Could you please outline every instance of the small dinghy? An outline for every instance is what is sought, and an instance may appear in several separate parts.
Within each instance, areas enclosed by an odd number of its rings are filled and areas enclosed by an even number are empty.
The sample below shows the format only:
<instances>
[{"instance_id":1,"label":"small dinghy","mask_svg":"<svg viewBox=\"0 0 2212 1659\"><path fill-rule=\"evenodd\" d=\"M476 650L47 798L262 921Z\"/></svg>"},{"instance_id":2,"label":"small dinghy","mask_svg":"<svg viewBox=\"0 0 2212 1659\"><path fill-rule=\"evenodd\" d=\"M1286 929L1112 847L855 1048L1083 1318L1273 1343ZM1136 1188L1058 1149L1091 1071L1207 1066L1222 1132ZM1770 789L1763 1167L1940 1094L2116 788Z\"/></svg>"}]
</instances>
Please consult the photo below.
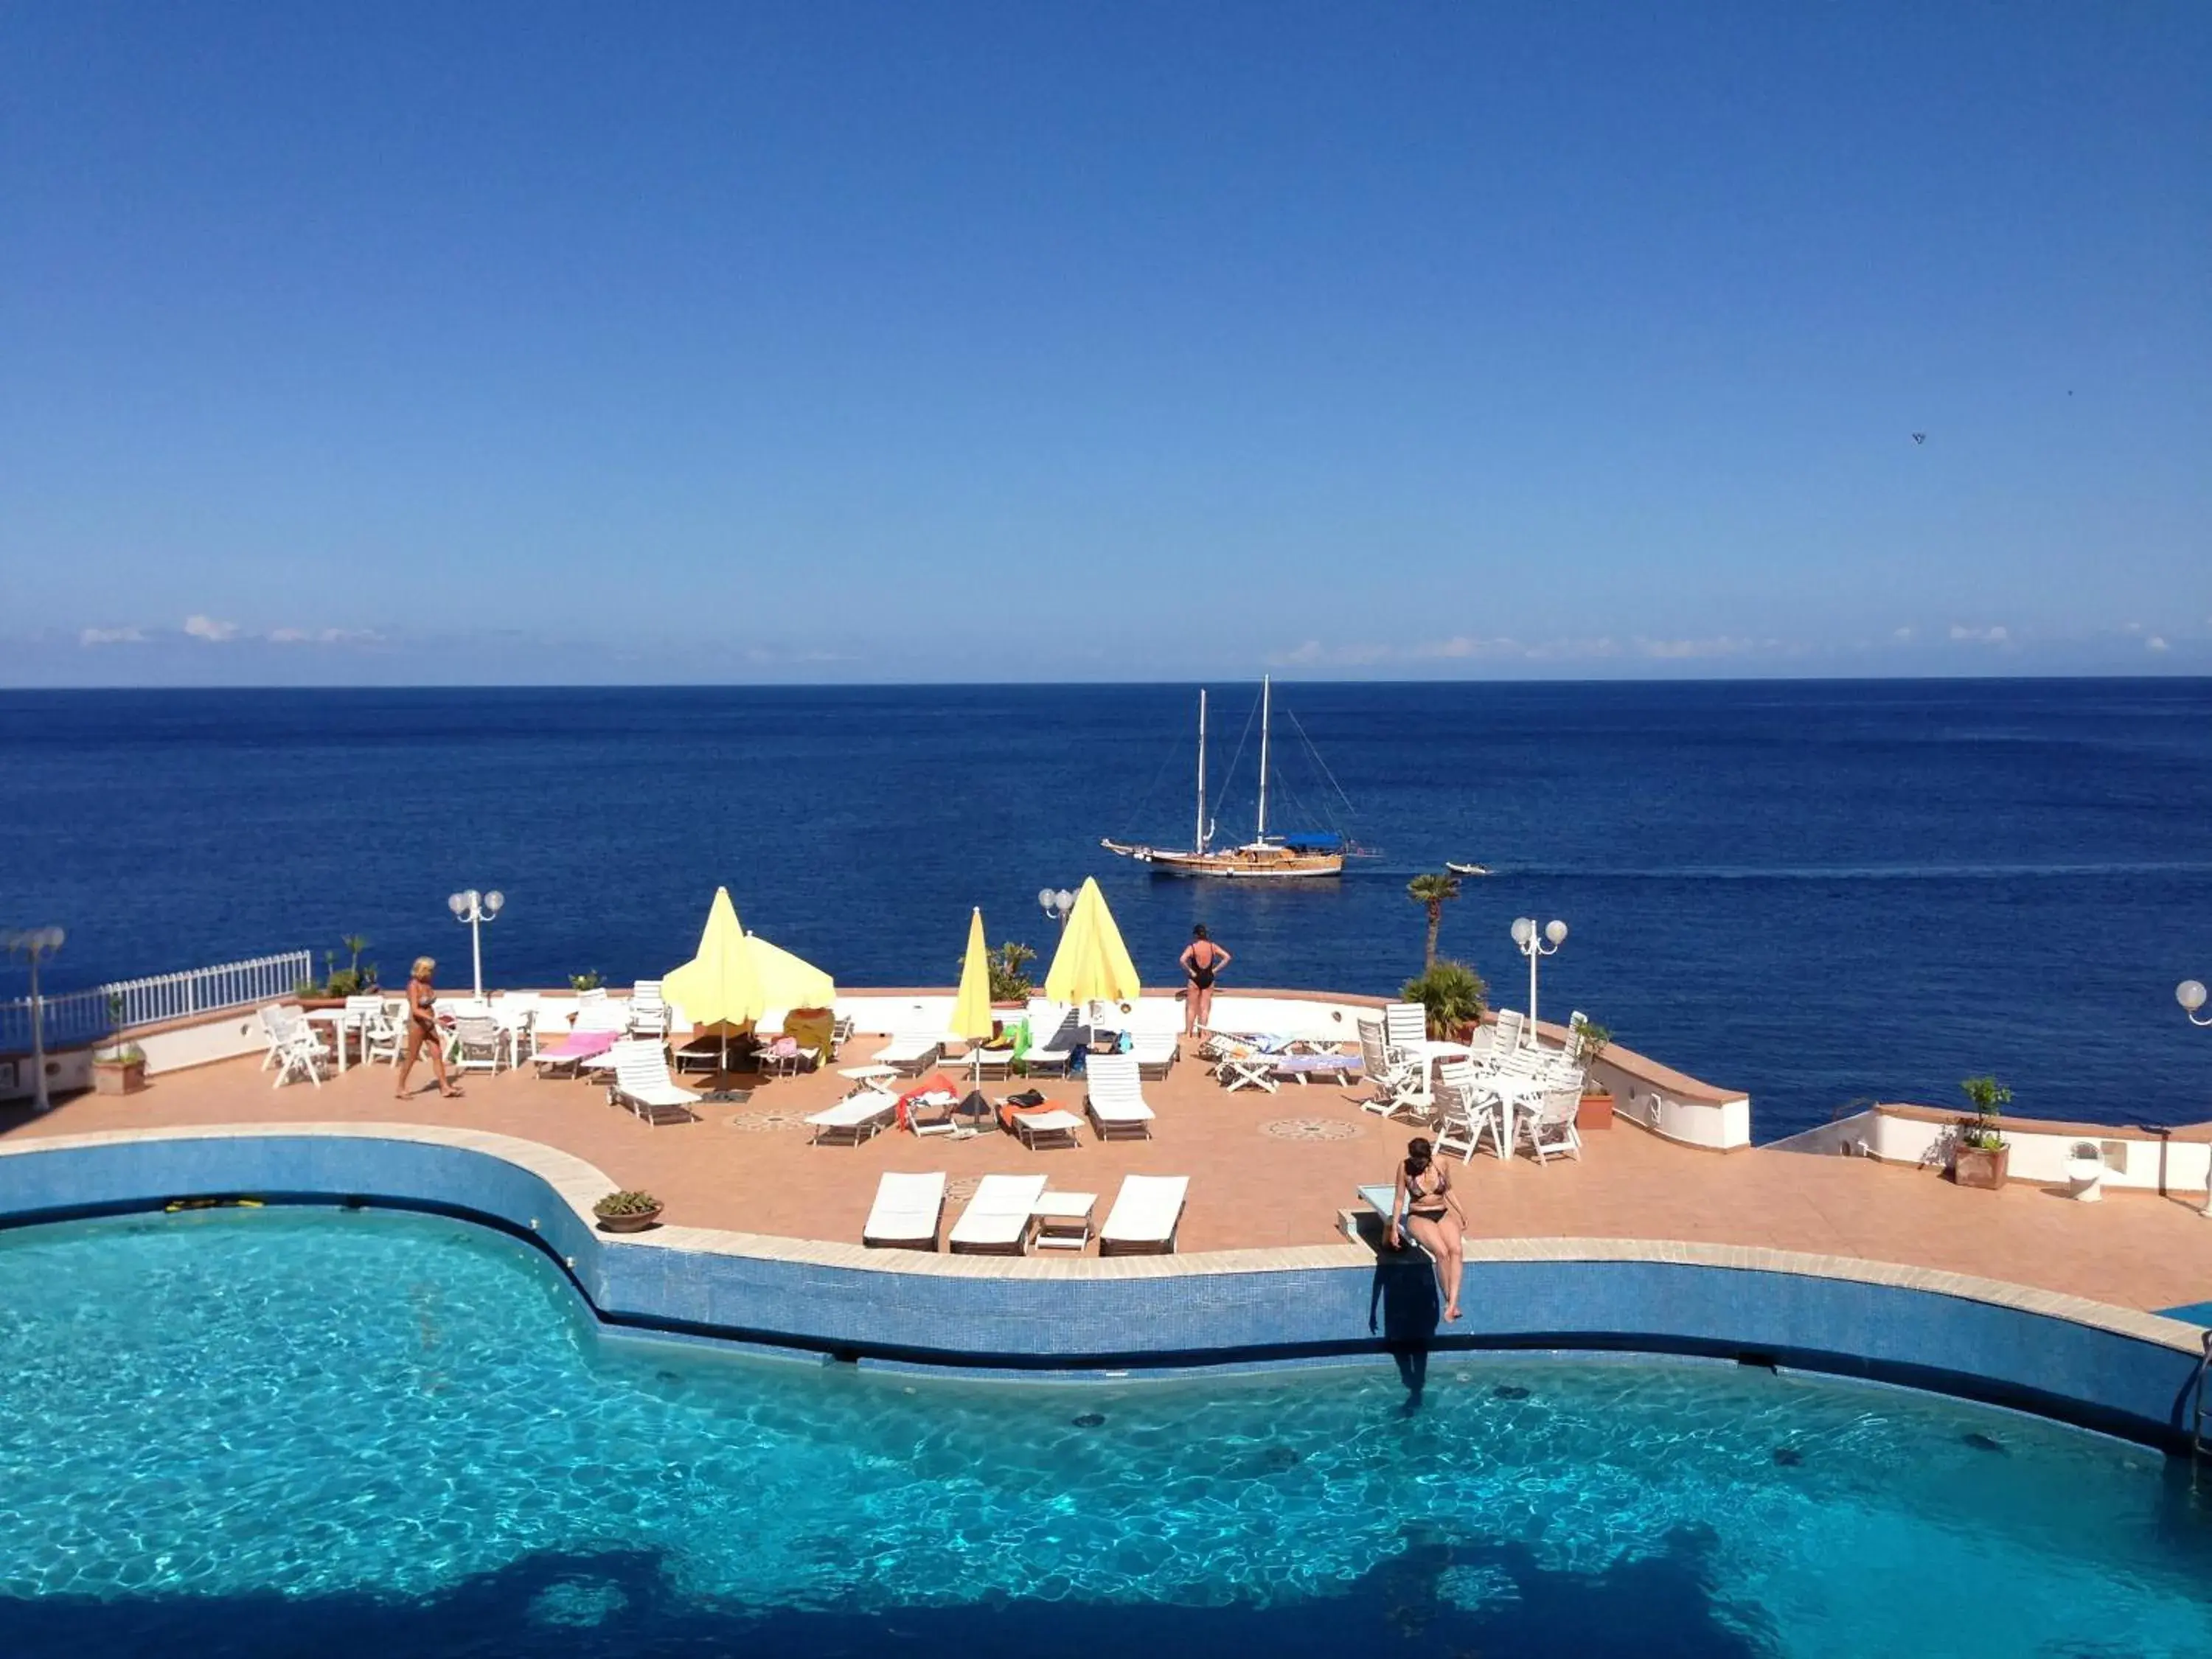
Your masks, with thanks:
<instances>
[{"instance_id":1,"label":"small dinghy","mask_svg":"<svg viewBox=\"0 0 2212 1659\"><path fill-rule=\"evenodd\" d=\"M1492 873L1487 866L1477 863L1449 861L1444 866L1445 870L1451 874L1465 877L1482 877Z\"/></svg>"}]
</instances>

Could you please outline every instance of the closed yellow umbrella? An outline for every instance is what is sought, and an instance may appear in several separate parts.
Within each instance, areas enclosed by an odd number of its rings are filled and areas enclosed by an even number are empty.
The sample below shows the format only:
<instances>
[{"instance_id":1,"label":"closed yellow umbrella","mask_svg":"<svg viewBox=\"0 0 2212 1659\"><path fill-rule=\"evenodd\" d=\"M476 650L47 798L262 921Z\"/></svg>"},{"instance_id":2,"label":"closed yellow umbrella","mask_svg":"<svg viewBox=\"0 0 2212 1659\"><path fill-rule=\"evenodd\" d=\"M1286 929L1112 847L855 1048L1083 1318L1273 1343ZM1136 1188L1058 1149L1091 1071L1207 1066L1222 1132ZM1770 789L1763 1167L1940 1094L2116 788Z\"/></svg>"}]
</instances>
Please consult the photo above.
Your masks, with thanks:
<instances>
[{"instance_id":1,"label":"closed yellow umbrella","mask_svg":"<svg viewBox=\"0 0 2212 1659\"><path fill-rule=\"evenodd\" d=\"M995 1023L991 1006L988 962L980 907L973 909L961 977L950 1024L950 1034L967 1041L975 1081L980 1081L982 1048L995 1034Z\"/></svg>"},{"instance_id":2,"label":"closed yellow umbrella","mask_svg":"<svg viewBox=\"0 0 2212 1659\"><path fill-rule=\"evenodd\" d=\"M991 1004L989 971L982 919L978 907L971 912L971 922L960 981L949 1032L975 1045L987 1042L995 1035L995 1023Z\"/></svg>"},{"instance_id":3,"label":"closed yellow umbrella","mask_svg":"<svg viewBox=\"0 0 2212 1659\"><path fill-rule=\"evenodd\" d=\"M746 1030L764 1008L751 944L744 935L726 888L719 886L695 958L663 977L664 1000L679 1007L696 1029L719 1030L723 1039L723 1072L727 1072L727 1039L732 1030Z\"/></svg>"},{"instance_id":4,"label":"closed yellow umbrella","mask_svg":"<svg viewBox=\"0 0 2212 1659\"><path fill-rule=\"evenodd\" d=\"M1095 878L1086 878L1065 926L1045 981L1046 994L1055 1000L1073 1004L1096 1001L1133 1002L1141 994L1141 985L1132 960Z\"/></svg>"}]
</instances>

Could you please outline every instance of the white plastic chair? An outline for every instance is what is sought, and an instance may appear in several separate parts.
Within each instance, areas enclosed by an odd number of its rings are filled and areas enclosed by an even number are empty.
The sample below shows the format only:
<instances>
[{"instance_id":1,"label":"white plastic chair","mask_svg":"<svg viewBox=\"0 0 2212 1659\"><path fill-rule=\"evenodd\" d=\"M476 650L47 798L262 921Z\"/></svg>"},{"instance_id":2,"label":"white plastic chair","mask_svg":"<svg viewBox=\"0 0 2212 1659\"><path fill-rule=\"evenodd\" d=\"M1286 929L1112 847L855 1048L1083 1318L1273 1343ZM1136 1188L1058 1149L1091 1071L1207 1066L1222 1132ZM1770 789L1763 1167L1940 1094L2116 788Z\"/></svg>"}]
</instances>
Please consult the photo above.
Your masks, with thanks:
<instances>
[{"instance_id":1,"label":"white plastic chair","mask_svg":"<svg viewBox=\"0 0 2212 1659\"><path fill-rule=\"evenodd\" d=\"M1425 1054L1419 1050L1410 1054L1389 1043L1382 1022L1368 1018L1358 1020L1363 1073L1375 1091L1362 1102L1363 1109L1389 1117L1407 1111L1418 1116L1425 1115L1434 1098Z\"/></svg>"},{"instance_id":2,"label":"white plastic chair","mask_svg":"<svg viewBox=\"0 0 2212 1659\"><path fill-rule=\"evenodd\" d=\"M1415 1053L1425 1053L1425 1045L1429 1041L1426 1010L1419 1003L1395 1002L1386 1005L1384 1012L1385 1039L1392 1048Z\"/></svg>"},{"instance_id":3,"label":"white plastic chair","mask_svg":"<svg viewBox=\"0 0 2212 1659\"><path fill-rule=\"evenodd\" d=\"M1517 1122L1520 1136L1540 1165L1552 1157L1565 1153L1579 1160L1582 1146L1576 1124L1580 1102L1580 1085L1571 1087L1553 1087L1540 1096L1534 1111L1522 1113Z\"/></svg>"},{"instance_id":4,"label":"white plastic chair","mask_svg":"<svg viewBox=\"0 0 2212 1659\"><path fill-rule=\"evenodd\" d=\"M501 1068L506 1039L497 1022L489 1014L467 1014L456 1019L449 1058L457 1068L463 1071L480 1070L495 1073Z\"/></svg>"},{"instance_id":5,"label":"white plastic chair","mask_svg":"<svg viewBox=\"0 0 2212 1659\"><path fill-rule=\"evenodd\" d=\"M629 1030L632 1036L664 1036L669 1030L668 1008L664 998L662 982L658 981L640 981L634 983L629 1006Z\"/></svg>"},{"instance_id":6,"label":"white plastic chair","mask_svg":"<svg viewBox=\"0 0 2212 1659\"><path fill-rule=\"evenodd\" d=\"M1438 1155L1455 1151L1461 1152L1463 1164L1470 1162L1486 1133L1502 1159L1507 1154L1498 1097L1484 1092L1476 1070L1470 1062L1449 1061L1439 1067L1437 1094L1443 1110L1435 1145Z\"/></svg>"},{"instance_id":7,"label":"white plastic chair","mask_svg":"<svg viewBox=\"0 0 2212 1659\"><path fill-rule=\"evenodd\" d=\"M380 1061L398 1065L406 1030L405 1004L379 997L375 1010L363 1017L363 1064Z\"/></svg>"},{"instance_id":8,"label":"white plastic chair","mask_svg":"<svg viewBox=\"0 0 2212 1659\"><path fill-rule=\"evenodd\" d=\"M272 1087L280 1087L296 1075L303 1075L319 1090L321 1066L331 1058L331 1052L301 1011L278 1005L260 1010L264 1032L270 1037L270 1049L264 1070L273 1061L279 1068Z\"/></svg>"}]
</instances>

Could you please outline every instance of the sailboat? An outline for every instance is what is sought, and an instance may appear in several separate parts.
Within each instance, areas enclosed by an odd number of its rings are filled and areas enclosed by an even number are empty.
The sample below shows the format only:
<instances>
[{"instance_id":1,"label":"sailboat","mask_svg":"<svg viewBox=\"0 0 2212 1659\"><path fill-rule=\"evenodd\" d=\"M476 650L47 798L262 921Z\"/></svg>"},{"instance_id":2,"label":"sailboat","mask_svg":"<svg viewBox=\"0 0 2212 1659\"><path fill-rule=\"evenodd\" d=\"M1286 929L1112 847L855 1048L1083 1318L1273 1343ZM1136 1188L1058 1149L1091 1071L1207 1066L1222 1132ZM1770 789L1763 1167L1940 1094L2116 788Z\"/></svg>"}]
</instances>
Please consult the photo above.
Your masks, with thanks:
<instances>
[{"instance_id":1,"label":"sailboat","mask_svg":"<svg viewBox=\"0 0 2212 1659\"><path fill-rule=\"evenodd\" d=\"M1207 820L1206 757L1208 694L1202 689L1199 696L1197 804L1194 844L1189 849L1171 849L1102 838L1102 846L1110 852L1150 865L1156 874L1267 879L1334 878L1342 874L1346 852L1343 836L1336 833L1269 834L1267 824L1271 722L1271 679L1263 677L1262 687L1258 802L1254 838L1243 845L1218 849L1210 845L1215 826Z\"/></svg>"}]
</instances>

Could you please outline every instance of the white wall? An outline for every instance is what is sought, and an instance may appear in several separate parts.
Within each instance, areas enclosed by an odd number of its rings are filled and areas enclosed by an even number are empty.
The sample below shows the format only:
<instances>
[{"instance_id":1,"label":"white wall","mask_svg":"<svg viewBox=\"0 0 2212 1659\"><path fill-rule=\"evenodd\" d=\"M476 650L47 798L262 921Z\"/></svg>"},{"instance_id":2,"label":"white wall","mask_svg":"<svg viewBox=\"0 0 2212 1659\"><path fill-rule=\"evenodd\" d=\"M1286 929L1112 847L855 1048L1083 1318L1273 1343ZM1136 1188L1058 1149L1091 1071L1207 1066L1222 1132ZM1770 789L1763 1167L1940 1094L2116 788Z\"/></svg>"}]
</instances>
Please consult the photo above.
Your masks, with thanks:
<instances>
[{"instance_id":1,"label":"white wall","mask_svg":"<svg viewBox=\"0 0 2212 1659\"><path fill-rule=\"evenodd\" d=\"M201 1023L161 1030L145 1035L126 1034L145 1054L148 1076L244 1054L265 1053L267 1045L256 1010L250 1009L209 1018Z\"/></svg>"},{"instance_id":2,"label":"white wall","mask_svg":"<svg viewBox=\"0 0 2212 1659\"><path fill-rule=\"evenodd\" d=\"M1751 1146L1750 1105L1748 1096L1730 1097L1717 1101L1692 1098L1646 1077L1643 1073L1601 1057L1591 1071L1594 1079L1602 1083L1615 1097L1615 1116L1668 1139L1708 1150L1727 1151Z\"/></svg>"},{"instance_id":3,"label":"white wall","mask_svg":"<svg viewBox=\"0 0 2212 1659\"><path fill-rule=\"evenodd\" d=\"M2006 1119L2002 1133L2010 1150L2008 1178L2054 1188L2071 1184L2067 1167L2080 1144L2095 1145L2106 1166L2105 1188L2186 1194L2203 1191L2212 1176L2212 1143L2172 1140L2112 1130L2087 1133L2024 1127L2033 1120ZM1910 1166L1943 1167L1948 1161L1944 1149L1954 1120L1931 1121L1876 1109L1790 1137L1776 1146L1786 1151L1866 1156Z\"/></svg>"}]
</instances>

